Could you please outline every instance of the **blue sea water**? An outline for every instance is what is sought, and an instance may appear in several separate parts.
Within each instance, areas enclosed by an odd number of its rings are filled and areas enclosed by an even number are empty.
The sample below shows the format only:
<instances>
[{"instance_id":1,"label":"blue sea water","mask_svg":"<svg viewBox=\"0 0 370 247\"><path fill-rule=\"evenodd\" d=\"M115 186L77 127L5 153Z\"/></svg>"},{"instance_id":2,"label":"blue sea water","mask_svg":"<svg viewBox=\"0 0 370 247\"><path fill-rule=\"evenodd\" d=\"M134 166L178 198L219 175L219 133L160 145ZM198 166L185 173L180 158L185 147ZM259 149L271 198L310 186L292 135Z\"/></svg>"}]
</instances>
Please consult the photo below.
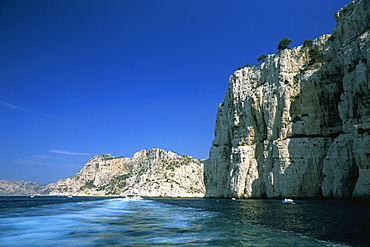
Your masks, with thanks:
<instances>
[{"instance_id":1,"label":"blue sea water","mask_svg":"<svg viewBox=\"0 0 370 247\"><path fill-rule=\"evenodd\" d=\"M370 202L331 201L317 200L297 200L295 205L283 205L280 200L246 200L188 199L154 198L139 200L119 200L110 198L80 197L67 198L63 197L0 197L0 246L369 246L370 220Z\"/></svg>"}]
</instances>

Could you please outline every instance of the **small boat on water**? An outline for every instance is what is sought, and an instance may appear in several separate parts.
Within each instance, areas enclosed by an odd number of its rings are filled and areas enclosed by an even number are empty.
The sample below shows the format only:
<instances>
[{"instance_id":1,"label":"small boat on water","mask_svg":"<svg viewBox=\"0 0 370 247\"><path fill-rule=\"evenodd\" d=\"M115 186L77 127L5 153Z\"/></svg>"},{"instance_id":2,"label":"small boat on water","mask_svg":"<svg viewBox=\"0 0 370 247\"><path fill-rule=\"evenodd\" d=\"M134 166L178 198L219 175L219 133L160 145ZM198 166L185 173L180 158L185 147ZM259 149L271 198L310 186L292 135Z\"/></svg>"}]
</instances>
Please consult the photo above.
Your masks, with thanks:
<instances>
[{"instance_id":1,"label":"small boat on water","mask_svg":"<svg viewBox=\"0 0 370 247\"><path fill-rule=\"evenodd\" d=\"M281 202L284 204L294 204L294 200L292 199L285 199Z\"/></svg>"},{"instance_id":2,"label":"small boat on water","mask_svg":"<svg viewBox=\"0 0 370 247\"><path fill-rule=\"evenodd\" d=\"M127 196L126 194L126 199L133 200L144 199L138 194L128 194Z\"/></svg>"},{"instance_id":3,"label":"small boat on water","mask_svg":"<svg viewBox=\"0 0 370 247\"><path fill-rule=\"evenodd\" d=\"M138 194L128 194L123 197L114 198L111 200L137 200L144 199Z\"/></svg>"}]
</instances>

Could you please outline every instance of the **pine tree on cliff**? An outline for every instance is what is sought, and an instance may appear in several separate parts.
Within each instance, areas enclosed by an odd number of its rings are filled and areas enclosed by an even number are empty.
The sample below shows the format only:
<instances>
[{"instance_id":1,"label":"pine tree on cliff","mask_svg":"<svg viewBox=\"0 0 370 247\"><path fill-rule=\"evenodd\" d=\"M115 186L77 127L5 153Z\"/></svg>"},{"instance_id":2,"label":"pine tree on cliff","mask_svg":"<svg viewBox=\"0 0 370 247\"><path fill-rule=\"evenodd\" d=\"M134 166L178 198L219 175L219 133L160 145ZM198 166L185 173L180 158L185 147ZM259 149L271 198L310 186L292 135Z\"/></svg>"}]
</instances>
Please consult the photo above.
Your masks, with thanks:
<instances>
[{"instance_id":1,"label":"pine tree on cliff","mask_svg":"<svg viewBox=\"0 0 370 247\"><path fill-rule=\"evenodd\" d=\"M279 51L282 50L289 48L289 46L292 40L290 40L287 38L283 38L279 43L277 47L277 48Z\"/></svg>"}]
</instances>

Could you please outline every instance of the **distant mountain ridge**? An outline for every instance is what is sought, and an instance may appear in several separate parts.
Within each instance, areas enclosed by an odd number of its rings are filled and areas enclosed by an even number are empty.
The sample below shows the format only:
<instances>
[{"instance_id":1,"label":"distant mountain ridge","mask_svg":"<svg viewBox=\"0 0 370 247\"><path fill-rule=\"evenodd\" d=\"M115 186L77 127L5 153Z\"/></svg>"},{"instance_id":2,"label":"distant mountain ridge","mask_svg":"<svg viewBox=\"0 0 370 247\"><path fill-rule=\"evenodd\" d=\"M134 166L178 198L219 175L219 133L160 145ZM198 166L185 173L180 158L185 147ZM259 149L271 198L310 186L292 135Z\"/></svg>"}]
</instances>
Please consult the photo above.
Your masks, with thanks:
<instances>
[{"instance_id":1,"label":"distant mountain ridge","mask_svg":"<svg viewBox=\"0 0 370 247\"><path fill-rule=\"evenodd\" d=\"M55 184L44 185L36 182L24 181L16 181L0 180L0 196L17 196L40 195L48 195L49 193L52 189L54 185Z\"/></svg>"}]
</instances>

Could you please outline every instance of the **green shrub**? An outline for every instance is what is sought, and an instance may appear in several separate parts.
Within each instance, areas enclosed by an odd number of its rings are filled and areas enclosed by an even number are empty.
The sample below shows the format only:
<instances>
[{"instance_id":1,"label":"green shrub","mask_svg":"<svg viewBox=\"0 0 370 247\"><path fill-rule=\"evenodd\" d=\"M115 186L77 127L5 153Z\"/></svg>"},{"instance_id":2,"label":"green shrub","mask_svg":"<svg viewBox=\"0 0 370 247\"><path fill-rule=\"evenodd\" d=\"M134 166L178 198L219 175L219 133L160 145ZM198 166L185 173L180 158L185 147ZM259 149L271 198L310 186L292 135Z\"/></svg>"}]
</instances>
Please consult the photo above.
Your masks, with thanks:
<instances>
[{"instance_id":1,"label":"green shrub","mask_svg":"<svg viewBox=\"0 0 370 247\"><path fill-rule=\"evenodd\" d=\"M314 48L310 48L309 51L310 61L310 65L314 64L314 63L319 61L321 59L321 55L322 55L320 51Z\"/></svg>"},{"instance_id":2,"label":"green shrub","mask_svg":"<svg viewBox=\"0 0 370 247\"><path fill-rule=\"evenodd\" d=\"M277 47L277 48L280 52L280 50L288 49L291 42L292 41L287 38L283 38L279 43Z\"/></svg>"},{"instance_id":3,"label":"green shrub","mask_svg":"<svg viewBox=\"0 0 370 247\"><path fill-rule=\"evenodd\" d=\"M308 39L305 39L303 42L303 47L311 47L313 43L313 41Z\"/></svg>"},{"instance_id":4,"label":"green shrub","mask_svg":"<svg viewBox=\"0 0 370 247\"><path fill-rule=\"evenodd\" d=\"M89 182L88 180L82 188L85 188L92 189L94 186L95 188L94 184L94 180L89 180Z\"/></svg>"},{"instance_id":5,"label":"green shrub","mask_svg":"<svg viewBox=\"0 0 370 247\"><path fill-rule=\"evenodd\" d=\"M265 62L265 61L268 56L264 54L260 55L257 59L258 62Z\"/></svg>"}]
</instances>

